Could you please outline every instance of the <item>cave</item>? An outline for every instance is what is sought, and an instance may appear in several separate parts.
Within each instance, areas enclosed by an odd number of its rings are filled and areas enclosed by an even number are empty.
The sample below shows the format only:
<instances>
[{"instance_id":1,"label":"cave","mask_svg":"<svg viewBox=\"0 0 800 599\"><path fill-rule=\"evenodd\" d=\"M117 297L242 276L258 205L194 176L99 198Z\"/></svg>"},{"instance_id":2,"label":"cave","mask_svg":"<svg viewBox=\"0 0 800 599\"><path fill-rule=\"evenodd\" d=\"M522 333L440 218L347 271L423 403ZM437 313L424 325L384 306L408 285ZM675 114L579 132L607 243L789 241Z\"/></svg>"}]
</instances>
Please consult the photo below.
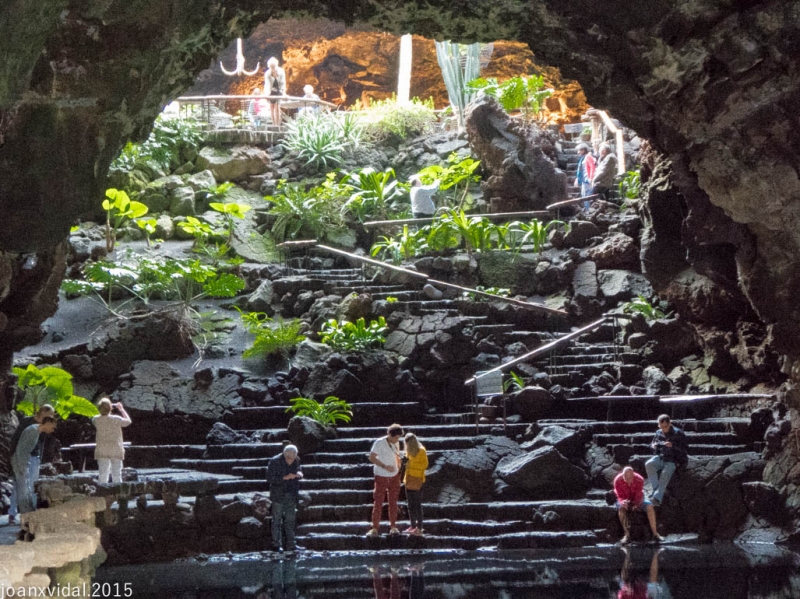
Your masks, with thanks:
<instances>
[{"instance_id":1,"label":"cave","mask_svg":"<svg viewBox=\"0 0 800 599\"><path fill-rule=\"evenodd\" d=\"M214 64L233 62L235 37L246 38L248 57L282 56L297 92L304 82L312 82L325 100L345 106L390 96L399 34L413 33L415 56L425 57L424 77L413 80L412 95L429 93L440 108L446 101L430 39L495 43L497 77L537 63L564 98L567 120L574 121L587 106L605 110L646 141L640 156L643 187L640 269L653 289L694 330L710 376L749 377L752 392L769 390L779 400L771 407L780 422L767 433L768 456L763 480L780 491L778 503L791 529L798 522L798 401L795 381L800 375L800 311L791 300L799 289L800 121L796 108L800 82L800 9L792 2L571 2L505 0L501 2L340 2L321 0L299 10L292 3L237 0L176 2L67 2L15 0L0 8L0 47L5 58L0 89L0 327L2 377L0 446L4 453L16 419L11 413L15 397L10 369L16 353L43 340L42 323L57 311L59 287L66 271L70 227L93 217L108 185L109 167L128 141L144 141L161 109L181 95L203 94L227 85L227 93L249 93L262 78L223 82ZM381 69L367 72L356 56L367 46ZM323 50L338 38L347 51ZM142 441L152 442L169 430L158 430ZM194 424L188 417L182 424L189 431Z\"/></svg>"}]
</instances>

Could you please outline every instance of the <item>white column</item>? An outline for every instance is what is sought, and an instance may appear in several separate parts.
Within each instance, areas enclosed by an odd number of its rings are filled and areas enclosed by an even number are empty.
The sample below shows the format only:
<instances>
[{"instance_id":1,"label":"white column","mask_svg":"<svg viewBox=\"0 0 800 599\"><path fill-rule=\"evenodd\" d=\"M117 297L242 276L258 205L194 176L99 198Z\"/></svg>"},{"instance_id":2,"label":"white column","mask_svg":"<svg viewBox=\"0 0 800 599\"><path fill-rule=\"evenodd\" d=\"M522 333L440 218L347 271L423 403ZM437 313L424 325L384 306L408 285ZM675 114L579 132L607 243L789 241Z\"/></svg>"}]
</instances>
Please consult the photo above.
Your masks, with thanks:
<instances>
[{"instance_id":1,"label":"white column","mask_svg":"<svg viewBox=\"0 0 800 599\"><path fill-rule=\"evenodd\" d=\"M410 101L410 87L412 64L412 38L411 34L406 34L400 37L400 55L398 75L397 101L399 105L407 105Z\"/></svg>"}]
</instances>

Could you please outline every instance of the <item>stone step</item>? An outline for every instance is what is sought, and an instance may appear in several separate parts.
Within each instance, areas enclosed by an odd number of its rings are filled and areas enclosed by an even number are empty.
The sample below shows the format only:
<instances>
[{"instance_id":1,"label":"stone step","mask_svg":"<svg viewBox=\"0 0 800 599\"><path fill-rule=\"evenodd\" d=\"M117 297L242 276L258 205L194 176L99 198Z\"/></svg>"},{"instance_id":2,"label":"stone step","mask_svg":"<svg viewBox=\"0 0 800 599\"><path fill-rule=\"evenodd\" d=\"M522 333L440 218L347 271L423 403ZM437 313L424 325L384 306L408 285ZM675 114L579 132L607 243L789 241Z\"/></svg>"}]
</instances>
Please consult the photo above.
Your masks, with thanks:
<instances>
[{"instance_id":1,"label":"stone step","mask_svg":"<svg viewBox=\"0 0 800 599\"><path fill-rule=\"evenodd\" d=\"M603 541L608 542L611 538L607 531L543 531L501 534L489 536L443 536L426 534L422 537L401 534L392 536L386 535L375 538L365 538L365 531L353 534L340 534L332 533L321 535L298 536L298 543L309 550L320 551L350 550L357 548L373 551L393 549L440 549L473 551L485 547L495 547L499 549L568 548L575 548L595 545Z\"/></svg>"},{"instance_id":2,"label":"stone step","mask_svg":"<svg viewBox=\"0 0 800 599\"><path fill-rule=\"evenodd\" d=\"M698 459L704 460L712 456L726 456L749 452L749 448L746 444L728 445L701 444L694 447L690 445L689 450L689 455ZM610 451L614 457L616 462L621 464L625 464L632 460L634 456L646 456L646 460L653 456L649 444L607 444L606 449Z\"/></svg>"},{"instance_id":3,"label":"stone step","mask_svg":"<svg viewBox=\"0 0 800 599\"><path fill-rule=\"evenodd\" d=\"M696 449L698 453L705 453L700 450L700 446L715 445L741 445L741 440L737 435L726 432L687 432L686 435L690 450ZM642 445L649 445L653 438L655 433L651 432L636 433L596 434L593 435L593 441L598 445L602 446L619 444Z\"/></svg>"},{"instance_id":4,"label":"stone step","mask_svg":"<svg viewBox=\"0 0 800 599\"><path fill-rule=\"evenodd\" d=\"M549 426L561 426L567 428L586 431L591 434L616 434L649 433L651 440L657 429L657 423L653 420L610 421L606 422L581 419L541 419L536 422L540 427ZM747 418L728 417L698 420L694 419L676 419L672 421L674 425L686 432L721 433L731 432L745 437L751 421Z\"/></svg>"},{"instance_id":5,"label":"stone step","mask_svg":"<svg viewBox=\"0 0 800 599\"><path fill-rule=\"evenodd\" d=\"M340 477L345 478L362 477L371 479L373 476L373 467L371 463L366 462L362 464L309 464L303 465L303 471L306 477L319 479L326 478L335 478ZM231 466L215 465L210 467L221 468L230 468L229 472L230 474L251 480L265 477L266 473L266 466L248 466L241 463L245 461L240 461L240 466Z\"/></svg>"},{"instance_id":6,"label":"stone step","mask_svg":"<svg viewBox=\"0 0 800 599\"><path fill-rule=\"evenodd\" d=\"M502 335L511 332L515 332L516 326L512 324L485 324L473 326L473 338L477 340L485 338L491 335ZM528 333L533 335L533 332L523 331L523 333Z\"/></svg>"},{"instance_id":7,"label":"stone step","mask_svg":"<svg viewBox=\"0 0 800 599\"><path fill-rule=\"evenodd\" d=\"M493 431L494 425L481 425L477 433L474 423L452 424L409 424L399 421L404 427L404 432L413 432L418 436L424 445L427 438L449 437L465 437L474 439L480 435L488 435L497 434ZM368 439L375 439L385 436L387 431L386 426L374 426L354 427L348 426L336 428L338 440L351 439L359 440ZM274 441L281 441L288 438L285 427L280 429L252 430L240 429L241 433L252 434L257 432L263 435L273 435ZM528 423L514 423L508 425L508 435L512 438L526 430Z\"/></svg>"},{"instance_id":8,"label":"stone step","mask_svg":"<svg viewBox=\"0 0 800 599\"><path fill-rule=\"evenodd\" d=\"M424 504L424 516L432 520L441 519L450 519L469 520L483 522L488 521L531 520L535 510L542 512L553 511L559 516L559 523L564 529L575 530L612 526L616 515L615 510L604 501L581 499L568 500L448 504ZM302 515L298 515L298 520L303 523L318 522L357 521L368 522L372 507L372 502L359 505L310 505L302 510Z\"/></svg>"},{"instance_id":9,"label":"stone step","mask_svg":"<svg viewBox=\"0 0 800 599\"><path fill-rule=\"evenodd\" d=\"M531 521L515 520L505 520L500 522L441 519L424 520L424 530L428 535L486 536L535 530ZM330 534L358 534L363 535L370 527L360 520L359 521L315 522L298 525L297 534L311 536Z\"/></svg>"},{"instance_id":10,"label":"stone step","mask_svg":"<svg viewBox=\"0 0 800 599\"><path fill-rule=\"evenodd\" d=\"M389 404L378 402L353 402L352 406L353 412L352 424L358 426L370 426L380 422L417 422L421 420L423 412L421 404L417 402L398 402ZM294 414L286 413L287 406L267 406L263 407L234 408L224 421L234 429L255 429L285 427Z\"/></svg>"},{"instance_id":11,"label":"stone step","mask_svg":"<svg viewBox=\"0 0 800 599\"><path fill-rule=\"evenodd\" d=\"M133 468L156 468L168 466L171 459L176 458L197 459L203 457L206 447L202 445L131 445L126 447L125 458L125 466ZM84 456L89 461L94 462L94 449L66 447L61 449L63 458L72 462L77 469L81 468Z\"/></svg>"}]
</instances>

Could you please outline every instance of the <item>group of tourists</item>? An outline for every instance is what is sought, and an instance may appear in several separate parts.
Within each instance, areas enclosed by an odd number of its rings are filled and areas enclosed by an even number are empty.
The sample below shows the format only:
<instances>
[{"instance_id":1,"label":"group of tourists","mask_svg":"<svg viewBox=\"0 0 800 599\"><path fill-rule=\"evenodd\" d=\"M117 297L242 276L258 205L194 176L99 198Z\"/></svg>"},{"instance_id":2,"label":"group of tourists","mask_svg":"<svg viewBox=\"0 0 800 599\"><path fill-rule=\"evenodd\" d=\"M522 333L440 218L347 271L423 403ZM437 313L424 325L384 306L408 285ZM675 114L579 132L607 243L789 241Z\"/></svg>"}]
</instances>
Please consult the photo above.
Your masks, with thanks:
<instances>
[{"instance_id":1,"label":"group of tourists","mask_svg":"<svg viewBox=\"0 0 800 599\"><path fill-rule=\"evenodd\" d=\"M263 95L276 98L250 100L247 111L249 119L258 127L264 121L269 113L270 122L274 125L279 126L282 118L280 106L280 98L286 96L287 90L287 82L285 70L279 66L278 58L272 57L268 60L264 76L264 82ZM319 103L320 97L315 93L312 85L308 84L303 87L304 94L303 99L308 101L307 105L301 107L298 111L298 115L305 114L313 114L319 112ZM256 88L250 93L254 96L262 95L262 88Z\"/></svg>"},{"instance_id":2,"label":"group of tourists","mask_svg":"<svg viewBox=\"0 0 800 599\"><path fill-rule=\"evenodd\" d=\"M384 502L388 503L389 535L400 535L397 525L399 508L398 504L402 485L405 485L410 521L410 526L403 532L412 536L423 536L422 487L425 481L425 473L428 467L428 459L426 450L413 433L404 434L402 426L394 424L387 428L387 434L373 442L368 459L373 465L374 483L371 525L366 537L378 537L382 511ZM267 470L267 480L270 486L270 497L272 504L272 541L275 551L295 552L303 549L297 546L295 538L297 506L300 482L303 478L297 446L287 444L282 452L270 460ZM399 445L404 438L405 450Z\"/></svg>"},{"instance_id":3,"label":"group of tourists","mask_svg":"<svg viewBox=\"0 0 800 599\"><path fill-rule=\"evenodd\" d=\"M39 479L40 468L48 435L55 431L57 423L55 410L50 404L42 404L32 416L21 418L11 440L10 446L13 481L9 510L9 524L16 523L17 515L36 511L37 499L35 492L35 482ZM96 429L95 458L98 463L99 471L98 482L107 483L110 476L113 483L120 483L122 478L122 467L124 456L123 438L121 429L130 425L131 420L121 403L113 403L105 397L98 402L99 415L91 419Z\"/></svg>"},{"instance_id":4,"label":"group of tourists","mask_svg":"<svg viewBox=\"0 0 800 599\"><path fill-rule=\"evenodd\" d=\"M577 151L580 157L577 167L577 175L575 183L580 189L581 197L586 197L597 194L604 200L608 200L608 194L613 185L617 170L617 159L610 144L605 142L600 144L598 149L599 155L596 160L592 153L588 144L582 143L577 146ZM584 205L588 208L589 203L588 199Z\"/></svg>"}]
</instances>

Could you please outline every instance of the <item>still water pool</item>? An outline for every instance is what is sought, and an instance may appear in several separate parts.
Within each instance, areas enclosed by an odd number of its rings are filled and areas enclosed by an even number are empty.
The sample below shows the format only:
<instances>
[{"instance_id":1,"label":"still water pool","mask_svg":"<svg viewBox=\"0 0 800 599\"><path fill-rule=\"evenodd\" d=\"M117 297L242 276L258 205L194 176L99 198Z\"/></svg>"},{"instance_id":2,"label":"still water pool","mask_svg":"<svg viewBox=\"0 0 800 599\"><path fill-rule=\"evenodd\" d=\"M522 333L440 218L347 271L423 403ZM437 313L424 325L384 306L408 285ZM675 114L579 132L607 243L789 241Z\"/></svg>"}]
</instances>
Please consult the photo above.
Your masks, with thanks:
<instances>
[{"instance_id":1,"label":"still water pool","mask_svg":"<svg viewBox=\"0 0 800 599\"><path fill-rule=\"evenodd\" d=\"M706 546L633 547L625 550L617 547L518 552L334 554L313 553L292 559L279 558L274 554L249 554L170 563L99 568L94 582L109 585L129 583L134 597L148 599L225 599L229 598L276 599L563 599L597 598L638 599L711 599L800 598L800 554L770 545L741 547L726 544Z\"/></svg>"}]
</instances>

